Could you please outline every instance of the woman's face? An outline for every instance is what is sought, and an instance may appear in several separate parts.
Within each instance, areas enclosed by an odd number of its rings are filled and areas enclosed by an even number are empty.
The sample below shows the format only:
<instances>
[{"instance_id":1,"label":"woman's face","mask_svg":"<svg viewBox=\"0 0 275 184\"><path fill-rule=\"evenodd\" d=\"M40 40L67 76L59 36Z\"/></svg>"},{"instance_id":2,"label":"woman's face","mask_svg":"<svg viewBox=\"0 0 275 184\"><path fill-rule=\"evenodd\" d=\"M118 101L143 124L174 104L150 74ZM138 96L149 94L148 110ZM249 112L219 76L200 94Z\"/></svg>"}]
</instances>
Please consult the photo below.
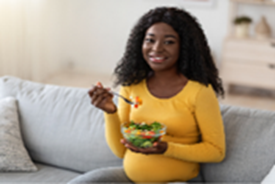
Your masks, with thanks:
<instances>
[{"instance_id":1,"label":"woman's face","mask_svg":"<svg viewBox=\"0 0 275 184\"><path fill-rule=\"evenodd\" d=\"M153 71L158 72L160 71L177 70L177 66L176 64L178 60L179 56L180 40L178 33L169 25L165 23L161 22L159 23L153 24L146 32L143 43L142 48L143 57L149 65Z\"/></svg>"}]
</instances>

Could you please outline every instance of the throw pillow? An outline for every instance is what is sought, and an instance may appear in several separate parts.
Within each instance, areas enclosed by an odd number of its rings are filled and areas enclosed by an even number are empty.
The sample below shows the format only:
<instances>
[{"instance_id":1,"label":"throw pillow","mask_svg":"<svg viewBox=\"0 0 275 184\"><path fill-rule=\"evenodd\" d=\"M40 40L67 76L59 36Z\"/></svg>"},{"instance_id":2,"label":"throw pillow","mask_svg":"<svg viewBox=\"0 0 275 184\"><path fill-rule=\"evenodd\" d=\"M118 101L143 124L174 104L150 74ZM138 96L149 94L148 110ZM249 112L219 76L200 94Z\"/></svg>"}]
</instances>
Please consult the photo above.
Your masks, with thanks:
<instances>
[{"instance_id":1,"label":"throw pillow","mask_svg":"<svg viewBox=\"0 0 275 184\"><path fill-rule=\"evenodd\" d=\"M275 182L275 164L269 173L263 180L261 183L262 184L274 184Z\"/></svg>"},{"instance_id":2,"label":"throw pillow","mask_svg":"<svg viewBox=\"0 0 275 184\"><path fill-rule=\"evenodd\" d=\"M16 99L12 97L7 97L0 100L0 171L35 171L38 169L31 160L26 149L25 148L22 139L20 131L19 120L17 112L17 108Z\"/></svg>"}]
</instances>

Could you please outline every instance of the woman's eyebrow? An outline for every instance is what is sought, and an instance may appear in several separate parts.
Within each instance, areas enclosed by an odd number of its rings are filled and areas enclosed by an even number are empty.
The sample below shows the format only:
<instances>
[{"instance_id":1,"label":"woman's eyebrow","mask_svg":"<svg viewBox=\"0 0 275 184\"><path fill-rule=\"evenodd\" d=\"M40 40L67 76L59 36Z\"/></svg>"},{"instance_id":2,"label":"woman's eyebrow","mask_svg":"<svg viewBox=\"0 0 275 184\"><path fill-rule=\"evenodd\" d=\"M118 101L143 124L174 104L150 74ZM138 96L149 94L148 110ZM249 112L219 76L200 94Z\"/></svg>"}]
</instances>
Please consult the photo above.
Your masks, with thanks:
<instances>
[{"instance_id":1,"label":"woman's eyebrow","mask_svg":"<svg viewBox=\"0 0 275 184\"><path fill-rule=\"evenodd\" d=\"M152 36L156 36L152 33L148 33L145 35Z\"/></svg>"},{"instance_id":2,"label":"woman's eyebrow","mask_svg":"<svg viewBox=\"0 0 275 184\"><path fill-rule=\"evenodd\" d=\"M178 38L174 35L165 35L165 38L170 37L177 39Z\"/></svg>"},{"instance_id":3,"label":"woman's eyebrow","mask_svg":"<svg viewBox=\"0 0 275 184\"><path fill-rule=\"evenodd\" d=\"M177 39L178 38L174 35L165 35L165 38L170 37ZM154 36L156 35L152 33L148 33L145 35L150 36Z\"/></svg>"}]
</instances>

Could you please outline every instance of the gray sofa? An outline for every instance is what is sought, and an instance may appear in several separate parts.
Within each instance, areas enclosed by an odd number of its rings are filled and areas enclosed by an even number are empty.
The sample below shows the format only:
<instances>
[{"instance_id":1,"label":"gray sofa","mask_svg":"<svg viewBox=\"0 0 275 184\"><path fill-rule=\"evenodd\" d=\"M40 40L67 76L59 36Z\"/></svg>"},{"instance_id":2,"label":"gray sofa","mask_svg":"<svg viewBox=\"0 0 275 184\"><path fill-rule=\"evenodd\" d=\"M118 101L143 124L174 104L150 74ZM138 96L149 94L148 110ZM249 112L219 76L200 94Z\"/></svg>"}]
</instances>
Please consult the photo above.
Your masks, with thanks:
<instances>
[{"instance_id":1,"label":"gray sofa","mask_svg":"<svg viewBox=\"0 0 275 184\"><path fill-rule=\"evenodd\" d=\"M0 172L0 183L66 183L77 177L79 178L87 172L101 168L122 165L122 160L114 156L106 144L104 136L104 124L103 113L91 105L87 93L87 89L76 88L42 84L8 76L0 77L0 99L10 96L16 97L17 102L22 139L31 158L37 167L39 171L31 172ZM225 127L227 149L225 161L218 163L212 163L202 164L201 171L201 176L192 181L202 183L260 183L275 163L275 112L238 107L221 105L221 110Z\"/></svg>"}]
</instances>

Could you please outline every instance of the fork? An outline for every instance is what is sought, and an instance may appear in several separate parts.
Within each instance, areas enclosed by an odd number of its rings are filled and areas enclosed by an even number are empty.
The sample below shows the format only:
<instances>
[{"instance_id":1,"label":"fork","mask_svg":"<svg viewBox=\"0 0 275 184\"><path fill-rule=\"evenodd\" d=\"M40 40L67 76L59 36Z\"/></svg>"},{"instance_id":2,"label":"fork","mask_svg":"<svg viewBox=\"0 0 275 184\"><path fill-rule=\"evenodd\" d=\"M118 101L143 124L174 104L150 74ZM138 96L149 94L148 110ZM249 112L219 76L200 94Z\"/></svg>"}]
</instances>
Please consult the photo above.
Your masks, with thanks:
<instances>
[{"instance_id":1,"label":"fork","mask_svg":"<svg viewBox=\"0 0 275 184\"><path fill-rule=\"evenodd\" d=\"M110 93L117 96L121 98L127 103L131 105L135 105L136 103L132 101L117 93L113 91L109 91Z\"/></svg>"},{"instance_id":2,"label":"fork","mask_svg":"<svg viewBox=\"0 0 275 184\"><path fill-rule=\"evenodd\" d=\"M110 90L109 93L110 93L117 96L121 98L127 103L131 105L133 105L138 104L130 100L119 94L115 92ZM95 87L95 85L92 85L92 87Z\"/></svg>"}]
</instances>

